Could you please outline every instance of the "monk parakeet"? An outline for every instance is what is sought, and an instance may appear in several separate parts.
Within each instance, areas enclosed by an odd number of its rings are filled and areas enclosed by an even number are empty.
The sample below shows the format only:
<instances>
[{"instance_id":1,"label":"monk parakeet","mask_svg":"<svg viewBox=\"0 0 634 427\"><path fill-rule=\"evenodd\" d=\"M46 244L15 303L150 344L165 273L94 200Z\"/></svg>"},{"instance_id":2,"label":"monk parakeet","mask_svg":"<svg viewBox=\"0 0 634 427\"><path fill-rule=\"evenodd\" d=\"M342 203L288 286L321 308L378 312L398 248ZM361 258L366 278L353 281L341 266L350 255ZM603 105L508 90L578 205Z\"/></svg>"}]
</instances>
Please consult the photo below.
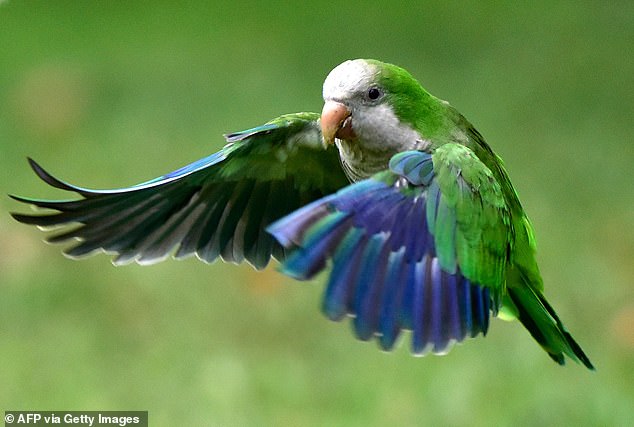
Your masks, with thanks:
<instances>
[{"instance_id":1,"label":"monk parakeet","mask_svg":"<svg viewBox=\"0 0 634 427\"><path fill-rule=\"evenodd\" d=\"M44 214L12 214L17 221L44 227L61 226L61 232L47 238L48 242L78 241L64 252L73 259L102 251L115 255L113 262L151 264L172 255L179 259L194 254L201 260L247 261L257 269L265 267L272 256L281 262L281 272L299 280L309 280L324 269L330 270L323 301L323 312L334 321L351 315L355 335L362 340L376 339L383 350L392 350L402 330L410 330L413 354L445 354L453 344L487 332L491 315L518 319L554 361L564 365L565 355L593 370L591 362L566 329L543 294L543 283L536 263L533 230L502 163L473 125L449 104L431 95L404 69L374 60L357 59L344 62L330 72L323 85L323 113L286 114L255 128L225 135L228 144L216 153L170 173L131 187L112 190L91 190L59 181L29 158L33 171L50 186L79 194L79 200L48 200L11 196L18 201L54 211Z\"/></svg>"}]
</instances>

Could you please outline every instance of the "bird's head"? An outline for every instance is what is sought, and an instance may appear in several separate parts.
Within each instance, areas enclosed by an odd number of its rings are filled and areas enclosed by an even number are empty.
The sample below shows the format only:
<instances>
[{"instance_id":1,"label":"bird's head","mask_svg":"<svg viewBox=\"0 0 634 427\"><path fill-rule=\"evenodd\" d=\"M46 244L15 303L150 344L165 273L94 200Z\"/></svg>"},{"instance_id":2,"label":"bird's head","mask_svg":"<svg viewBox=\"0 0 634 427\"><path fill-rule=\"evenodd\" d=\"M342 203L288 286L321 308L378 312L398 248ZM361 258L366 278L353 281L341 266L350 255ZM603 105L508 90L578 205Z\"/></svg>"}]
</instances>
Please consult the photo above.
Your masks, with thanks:
<instances>
[{"instance_id":1,"label":"bird's head","mask_svg":"<svg viewBox=\"0 0 634 427\"><path fill-rule=\"evenodd\" d=\"M421 140L420 130L421 121L425 121L426 106L433 99L407 71L394 65L373 60L357 59L347 61L339 65L331 71L324 82L323 91L324 105L321 117L322 134L326 145L333 144L337 140L345 144L358 144L364 149L387 151L400 151L413 148L417 140Z\"/></svg>"}]
</instances>

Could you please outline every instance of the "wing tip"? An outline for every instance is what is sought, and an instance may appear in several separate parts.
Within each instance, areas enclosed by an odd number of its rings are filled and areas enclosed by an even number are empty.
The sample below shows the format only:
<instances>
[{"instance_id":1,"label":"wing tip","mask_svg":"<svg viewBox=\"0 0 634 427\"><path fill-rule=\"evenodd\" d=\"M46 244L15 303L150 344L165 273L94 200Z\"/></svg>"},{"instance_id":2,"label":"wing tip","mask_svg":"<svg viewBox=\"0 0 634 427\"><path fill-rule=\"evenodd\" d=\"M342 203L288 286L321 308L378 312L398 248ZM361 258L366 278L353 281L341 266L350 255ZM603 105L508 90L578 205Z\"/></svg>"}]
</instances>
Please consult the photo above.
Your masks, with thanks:
<instances>
[{"instance_id":1,"label":"wing tip","mask_svg":"<svg viewBox=\"0 0 634 427\"><path fill-rule=\"evenodd\" d=\"M53 176L49 173L33 159L31 157L27 157L27 160L31 168L39 178L48 184L56 188L73 191L74 189L67 184L59 180Z\"/></svg>"},{"instance_id":2,"label":"wing tip","mask_svg":"<svg viewBox=\"0 0 634 427\"><path fill-rule=\"evenodd\" d=\"M38 177L43 181L52 187L67 191L75 192L85 197L91 194L91 191L69 184L55 177L44 169L39 163L32 158L27 156L27 160L31 168Z\"/></svg>"},{"instance_id":3,"label":"wing tip","mask_svg":"<svg viewBox=\"0 0 634 427\"><path fill-rule=\"evenodd\" d=\"M23 214L14 212L10 212L10 216L15 220L21 223L29 225L38 225L37 220L40 217L36 215Z\"/></svg>"}]
</instances>

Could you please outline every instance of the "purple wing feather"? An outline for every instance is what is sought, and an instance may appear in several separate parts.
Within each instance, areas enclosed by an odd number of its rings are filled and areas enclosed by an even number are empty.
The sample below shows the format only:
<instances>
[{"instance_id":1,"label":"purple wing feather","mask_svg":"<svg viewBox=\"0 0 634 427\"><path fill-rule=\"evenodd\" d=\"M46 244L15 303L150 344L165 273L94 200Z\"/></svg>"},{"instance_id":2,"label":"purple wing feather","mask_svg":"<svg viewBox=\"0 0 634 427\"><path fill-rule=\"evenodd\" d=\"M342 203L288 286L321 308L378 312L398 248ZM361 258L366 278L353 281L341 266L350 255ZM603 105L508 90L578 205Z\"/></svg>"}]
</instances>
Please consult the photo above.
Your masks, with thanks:
<instances>
[{"instance_id":1,"label":"purple wing feather","mask_svg":"<svg viewBox=\"0 0 634 427\"><path fill-rule=\"evenodd\" d=\"M376 337L381 349L391 350L402 330L412 330L412 353L420 355L430 352L438 354L446 353L454 343L487 331L490 314L489 289L467 280L457 267L454 271L446 271L441 268L428 222L436 221L439 193L438 186L434 184L433 167L429 153L407 152L395 157L391 163L391 170L352 185L317 201L273 223L267 230L283 245L292 251L282 267L284 273L301 280L310 279L327 267L329 259L332 268L324 296L323 309L329 319L340 320L347 314L352 316L355 335L363 341Z\"/></svg>"}]
</instances>

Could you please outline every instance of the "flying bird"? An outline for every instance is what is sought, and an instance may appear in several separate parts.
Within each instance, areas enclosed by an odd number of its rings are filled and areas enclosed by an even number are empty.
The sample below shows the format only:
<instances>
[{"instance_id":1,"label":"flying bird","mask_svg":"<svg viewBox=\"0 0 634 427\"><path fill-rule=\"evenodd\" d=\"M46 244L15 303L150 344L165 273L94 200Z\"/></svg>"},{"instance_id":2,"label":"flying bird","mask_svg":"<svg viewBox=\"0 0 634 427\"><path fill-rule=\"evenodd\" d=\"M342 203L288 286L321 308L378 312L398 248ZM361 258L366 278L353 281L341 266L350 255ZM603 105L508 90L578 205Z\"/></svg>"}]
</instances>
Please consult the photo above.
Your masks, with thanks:
<instances>
[{"instance_id":1,"label":"flying bird","mask_svg":"<svg viewBox=\"0 0 634 427\"><path fill-rule=\"evenodd\" d=\"M263 269L273 257L281 263L280 272L299 280L309 280L324 269L330 270L322 305L325 316L336 321L350 315L356 337L362 340L376 339L381 350L392 350L403 330L411 330L411 350L415 355L447 353L452 345L487 332L491 315L519 320L554 361L563 365L566 357L594 369L588 357L571 336L543 294L543 282L536 262L534 233L502 162L471 123L448 103L431 95L403 68L374 60L360 59L343 62L331 71L323 84L323 113L286 114L252 129L225 135L227 143L220 151L160 177L130 187L111 190L94 190L75 186L54 177L29 158L33 171L49 185L81 196L70 200L49 200L12 196L15 200L49 210L45 213L12 214L17 221L42 227L55 227L60 231L46 239L53 243L76 241L64 253L75 259L101 251L114 255L113 264L151 264L173 255L176 259L194 255L209 264L219 258L234 263L248 262L257 269Z\"/></svg>"}]
</instances>

